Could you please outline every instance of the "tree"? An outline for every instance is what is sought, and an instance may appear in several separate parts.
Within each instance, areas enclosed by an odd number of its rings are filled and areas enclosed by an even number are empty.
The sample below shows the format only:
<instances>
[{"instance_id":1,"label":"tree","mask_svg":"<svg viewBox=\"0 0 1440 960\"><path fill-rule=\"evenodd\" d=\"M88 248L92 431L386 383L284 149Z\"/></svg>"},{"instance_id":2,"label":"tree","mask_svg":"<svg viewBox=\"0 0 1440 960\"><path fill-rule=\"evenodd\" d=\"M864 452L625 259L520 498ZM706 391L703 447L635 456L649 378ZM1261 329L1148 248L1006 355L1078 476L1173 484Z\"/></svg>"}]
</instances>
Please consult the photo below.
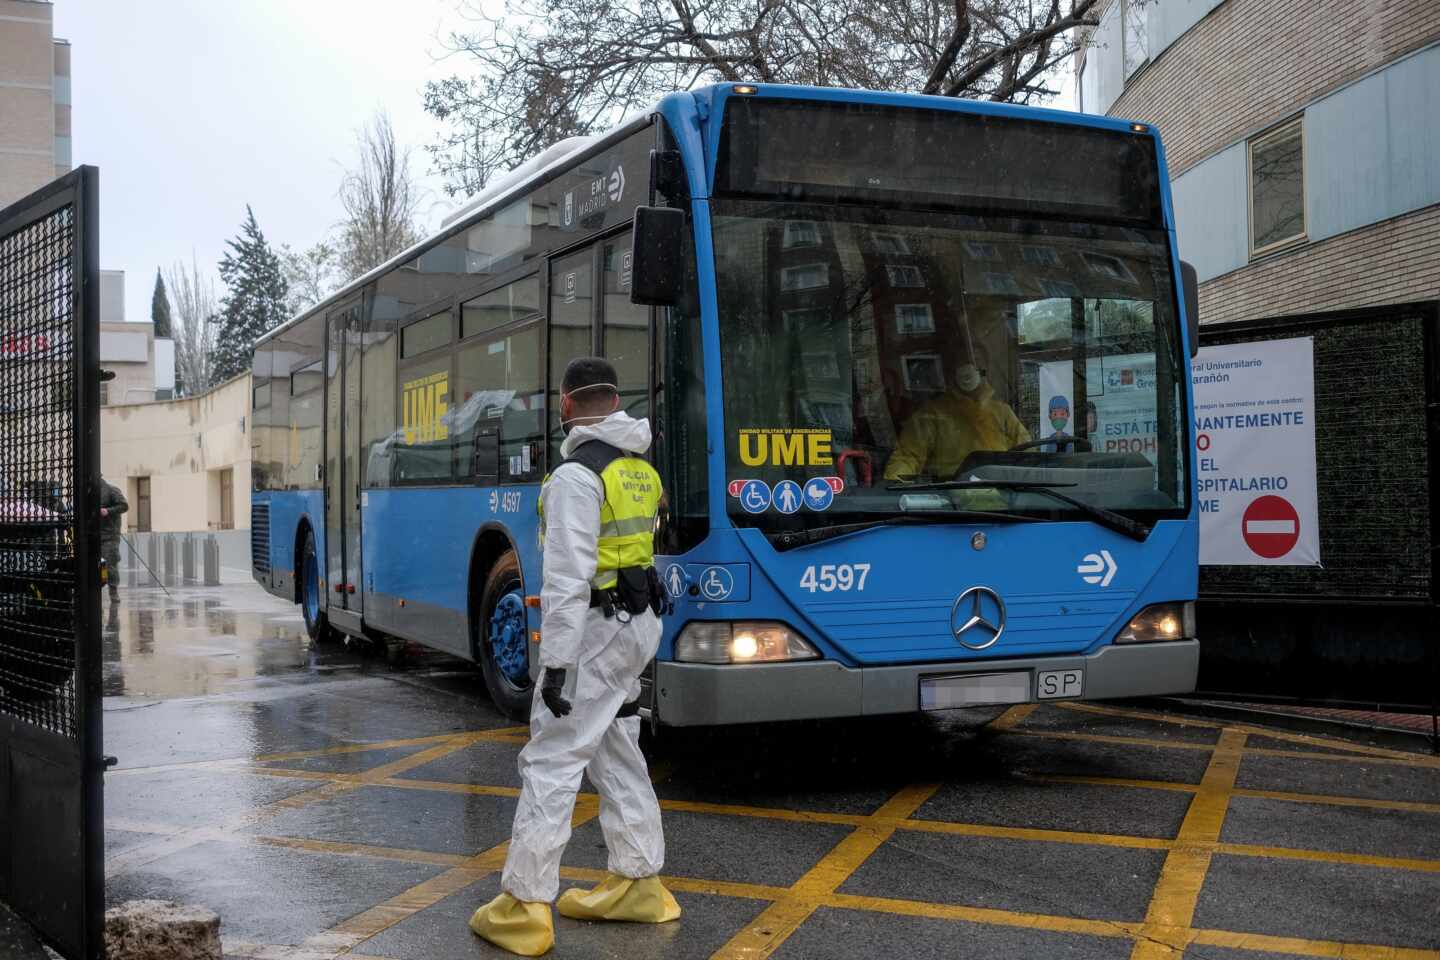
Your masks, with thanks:
<instances>
[{"instance_id":1,"label":"tree","mask_svg":"<svg viewBox=\"0 0 1440 960\"><path fill-rule=\"evenodd\" d=\"M264 238L251 209L247 204L247 217L237 237L227 241L228 251L219 263L219 274L228 291L221 301L220 313L214 319L217 328L212 361L212 383L222 382L249 369L256 340L285 319L287 287L280 260Z\"/></svg>"},{"instance_id":2,"label":"tree","mask_svg":"<svg viewBox=\"0 0 1440 960\"><path fill-rule=\"evenodd\" d=\"M353 280L418 242L420 235L415 222L421 195L412 180L409 168L410 148L399 148L388 114L375 114L370 123L355 132L359 150L358 167L345 173L338 195L347 217L340 226L338 258L345 280Z\"/></svg>"},{"instance_id":3,"label":"tree","mask_svg":"<svg viewBox=\"0 0 1440 960\"><path fill-rule=\"evenodd\" d=\"M157 268L155 287L152 297L152 306L151 311L154 336L158 338L171 338L171 309L160 267Z\"/></svg>"},{"instance_id":4,"label":"tree","mask_svg":"<svg viewBox=\"0 0 1440 960\"><path fill-rule=\"evenodd\" d=\"M339 287L340 279L337 275L339 256L337 248L327 240L323 240L302 251L296 251L282 243L280 250L282 270L288 286L286 312L289 317L297 316L322 301Z\"/></svg>"},{"instance_id":5,"label":"tree","mask_svg":"<svg viewBox=\"0 0 1440 960\"><path fill-rule=\"evenodd\" d=\"M195 395L205 392L214 382L212 375L212 353L214 345L214 319L217 311L214 287L210 278L201 274L193 255L189 267L177 260L169 272L169 288L174 292L175 326L176 396Z\"/></svg>"},{"instance_id":6,"label":"tree","mask_svg":"<svg viewBox=\"0 0 1440 960\"><path fill-rule=\"evenodd\" d=\"M450 33L446 46L473 61L474 73L426 83L425 109L449 127L429 149L450 193L476 193L495 172L508 169L563 138L600 131L667 92L712 82L778 82L918 92L1024 103L1040 102L1054 95L1057 70L1076 50L1076 28L1098 24L1091 12L1100 0L768 0L728 3L711 0L508 0L498 13L492 3L471 0L463 7L469 28Z\"/></svg>"}]
</instances>

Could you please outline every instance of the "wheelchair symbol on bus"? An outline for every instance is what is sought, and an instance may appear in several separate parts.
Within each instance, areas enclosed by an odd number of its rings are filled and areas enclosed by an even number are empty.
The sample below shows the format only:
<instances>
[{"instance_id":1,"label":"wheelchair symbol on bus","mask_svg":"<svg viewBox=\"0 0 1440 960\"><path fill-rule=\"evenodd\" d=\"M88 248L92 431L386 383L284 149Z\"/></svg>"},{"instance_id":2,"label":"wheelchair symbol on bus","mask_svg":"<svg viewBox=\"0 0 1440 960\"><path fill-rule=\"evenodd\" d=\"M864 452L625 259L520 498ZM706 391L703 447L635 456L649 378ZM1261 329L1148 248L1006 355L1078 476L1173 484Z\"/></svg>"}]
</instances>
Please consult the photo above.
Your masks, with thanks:
<instances>
[{"instance_id":1,"label":"wheelchair symbol on bus","mask_svg":"<svg viewBox=\"0 0 1440 960\"><path fill-rule=\"evenodd\" d=\"M726 599L732 594L734 587L733 577L725 567L713 566L705 569L700 578L700 587L702 595L707 599L713 601L720 601Z\"/></svg>"},{"instance_id":2,"label":"wheelchair symbol on bus","mask_svg":"<svg viewBox=\"0 0 1440 960\"><path fill-rule=\"evenodd\" d=\"M771 489L765 482L758 480L750 480L745 483L740 492L739 497L743 509L752 514L763 513L771 504Z\"/></svg>"}]
</instances>

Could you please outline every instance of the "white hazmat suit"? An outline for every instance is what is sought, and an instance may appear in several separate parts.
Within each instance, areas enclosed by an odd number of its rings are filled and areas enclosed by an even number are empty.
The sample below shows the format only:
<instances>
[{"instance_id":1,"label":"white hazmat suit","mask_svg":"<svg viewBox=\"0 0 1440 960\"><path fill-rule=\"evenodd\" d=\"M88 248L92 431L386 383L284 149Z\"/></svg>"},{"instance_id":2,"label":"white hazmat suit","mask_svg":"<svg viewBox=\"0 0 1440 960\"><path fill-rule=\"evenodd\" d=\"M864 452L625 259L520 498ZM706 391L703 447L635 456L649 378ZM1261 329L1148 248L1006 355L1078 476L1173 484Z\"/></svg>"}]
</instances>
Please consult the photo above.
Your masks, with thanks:
<instances>
[{"instance_id":1,"label":"white hazmat suit","mask_svg":"<svg viewBox=\"0 0 1440 960\"><path fill-rule=\"evenodd\" d=\"M560 858L571 834L571 820L577 792L585 771L601 796L600 822L608 852L608 871L626 879L654 877L663 865L664 849L660 810L639 745L640 717L616 718L622 706L640 696L639 675L656 653L662 627L653 612L609 618L590 606L591 582L596 573L604 483L589 468L574 463L557 467L542 489L545 540L540 667L567 670L564 694L573 706L569 715L556 718L536 692L530 718L531 738L519 757L519 770L523 783L501 887L520 901L549 903L558 895ZM579 445L596 438L638 456L651 446L649 422L618 411L599 423L572 428L561 448L567 458Z\"/></svg>"}]
</instances>

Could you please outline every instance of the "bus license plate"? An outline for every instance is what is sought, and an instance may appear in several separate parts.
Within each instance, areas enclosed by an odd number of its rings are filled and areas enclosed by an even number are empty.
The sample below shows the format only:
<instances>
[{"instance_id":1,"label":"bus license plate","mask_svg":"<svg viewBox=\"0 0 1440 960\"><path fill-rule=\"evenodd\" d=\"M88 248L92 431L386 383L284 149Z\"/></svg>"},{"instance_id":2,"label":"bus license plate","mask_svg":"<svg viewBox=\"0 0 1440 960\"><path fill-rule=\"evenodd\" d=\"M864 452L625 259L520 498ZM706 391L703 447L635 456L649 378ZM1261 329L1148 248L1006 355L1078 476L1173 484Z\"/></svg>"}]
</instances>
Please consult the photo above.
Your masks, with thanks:
<instances>
[{"instance_id":1,"label":"bus license plate","mask_svg":"<svg viewBox=\"0 0 1440 960\"><path fill-rule=\"evenodd\" d=\"M1031 701L1029 672L1007 672L935 677L922 677L920 681L920 706L922 710L940 710L975 706L1025 703Z\"/></svg>"},{"instance_id":2,"label":"bus license plate","mask_svg":"<svg viewBox=\"0 0 1440 960\"><path fill-rule=\"evenodd\" d=\"M1037 699L1076 698L1083 694L1083 669L1064 670L1039 672L1037 679Z\"/></svg>"}]
</instances>

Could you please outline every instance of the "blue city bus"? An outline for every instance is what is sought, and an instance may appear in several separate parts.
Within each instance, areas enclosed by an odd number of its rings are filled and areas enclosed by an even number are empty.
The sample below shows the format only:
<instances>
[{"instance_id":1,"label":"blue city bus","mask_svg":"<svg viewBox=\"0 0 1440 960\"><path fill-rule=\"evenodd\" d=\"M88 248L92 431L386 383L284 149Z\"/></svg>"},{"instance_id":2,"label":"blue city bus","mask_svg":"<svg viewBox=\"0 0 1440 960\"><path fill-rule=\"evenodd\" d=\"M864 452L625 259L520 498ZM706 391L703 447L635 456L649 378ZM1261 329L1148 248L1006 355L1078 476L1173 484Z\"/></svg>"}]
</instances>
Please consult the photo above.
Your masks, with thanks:
<instances>
[{"instance_id":1,"label":"blue city bus","mask_svg":"<svg viewBox=\"0 0 1440 960\"><path fill-rule=\"evenodd\" d=\"M1189 358L1197 346L1193 273L1179 262L1163 150L1154 128L1107 118L937 97L772 85L727 84L671 95L604 136L566 141L500 179L429 238L263 338L254 359L253 575L270 592L300 604L309 635L407 639L478 663L496 706L517 719L528 715L537 645L542 642L537 503L542 479L559 461L558 380L569 358L598 353L616 365L624 409L651 418L666 497L656 528L657 566L675 601L641 706L652 724L687 726L886 714L985 705L1191 692L1196 678L1197 513L1191 452Z\"/></svg>"}]
</instances>

